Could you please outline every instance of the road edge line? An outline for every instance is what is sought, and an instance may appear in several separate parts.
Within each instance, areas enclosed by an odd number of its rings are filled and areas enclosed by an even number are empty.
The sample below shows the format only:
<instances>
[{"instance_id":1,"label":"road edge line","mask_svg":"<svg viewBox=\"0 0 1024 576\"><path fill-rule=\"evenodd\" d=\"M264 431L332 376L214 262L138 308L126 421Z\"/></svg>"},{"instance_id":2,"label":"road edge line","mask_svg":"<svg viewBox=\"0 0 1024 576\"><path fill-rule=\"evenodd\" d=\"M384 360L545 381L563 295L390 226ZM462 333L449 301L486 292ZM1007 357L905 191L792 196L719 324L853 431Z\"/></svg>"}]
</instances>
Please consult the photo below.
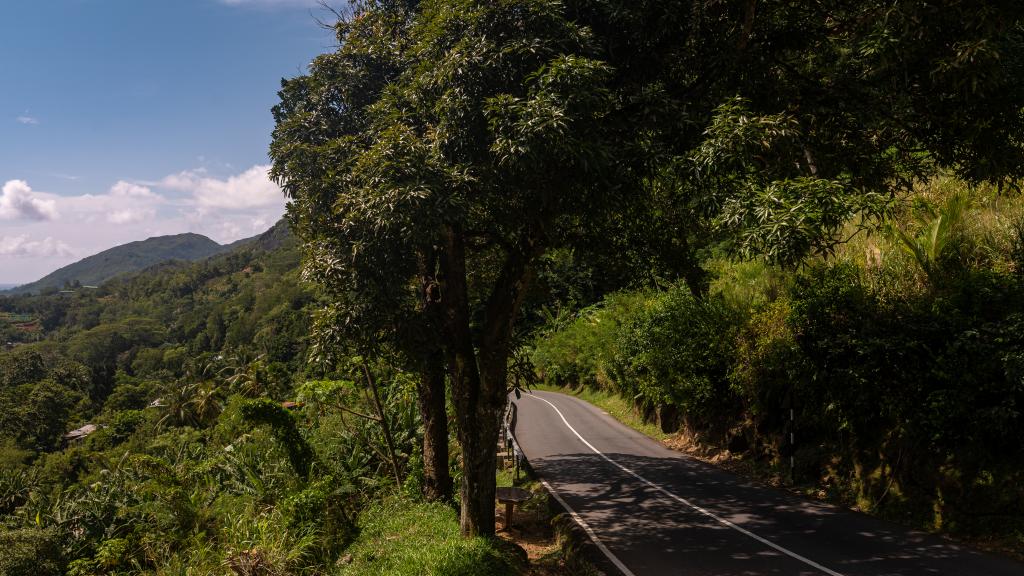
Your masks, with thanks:
<instances>
[{"instance_id":1,"label":"road edge line","mask_svg":"<svg viewBox=\"0 0 1024 576\"><path fill-rule=\"evenodd\" d=\"M606 557L622 572L623 576L636 576L618 557L608 549L590 526L582 518L557 492L546 480L538 477L539 480L552 497L566 510L573 519L585 532L591 540Z\"/></svg>"},{"instance_id":2,"label":"road edge line","mask_svg":"<svg viewBox=\"0 0 1024 576\"><path fill-rule=\"evenodd\" d=\"M526 396L540 400L551 406L574 435L590 449L605 460L654 489L727 527L731 528L779 552L832 576L845 576L795 552L789 550L701 507L696 505L641 476L632 470L620 464L600 451L585 439L568 421L562 412L551 402L535 394L531 393Z\"/></svg>"}]
</instances>

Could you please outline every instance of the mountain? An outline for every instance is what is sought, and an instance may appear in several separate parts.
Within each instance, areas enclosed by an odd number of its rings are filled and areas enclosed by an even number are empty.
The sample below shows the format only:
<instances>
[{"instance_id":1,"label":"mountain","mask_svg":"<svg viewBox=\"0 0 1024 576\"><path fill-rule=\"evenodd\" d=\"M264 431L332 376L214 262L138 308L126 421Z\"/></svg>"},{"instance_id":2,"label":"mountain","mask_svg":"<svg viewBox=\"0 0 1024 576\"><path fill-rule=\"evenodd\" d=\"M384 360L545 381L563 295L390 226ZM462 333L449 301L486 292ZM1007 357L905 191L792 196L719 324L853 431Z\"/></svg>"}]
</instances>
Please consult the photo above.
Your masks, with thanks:
<instances>
[{"instance_id":1,"label":"mountain","mask_svg":"<svg viewBox=\"0 0 1024 576\"><path fill-rule=\"evenodd\" d=\"M99 253L59 269L37 281L19 286L5 293L11 295L33 293L38 293L48 289L59 289L68 284L97 285L118 275L139 271L159 263L172 260L197 261L225 251L227 248L204 236L192 233L155 237L118 246Z\"/></svg>"}]
</instances>

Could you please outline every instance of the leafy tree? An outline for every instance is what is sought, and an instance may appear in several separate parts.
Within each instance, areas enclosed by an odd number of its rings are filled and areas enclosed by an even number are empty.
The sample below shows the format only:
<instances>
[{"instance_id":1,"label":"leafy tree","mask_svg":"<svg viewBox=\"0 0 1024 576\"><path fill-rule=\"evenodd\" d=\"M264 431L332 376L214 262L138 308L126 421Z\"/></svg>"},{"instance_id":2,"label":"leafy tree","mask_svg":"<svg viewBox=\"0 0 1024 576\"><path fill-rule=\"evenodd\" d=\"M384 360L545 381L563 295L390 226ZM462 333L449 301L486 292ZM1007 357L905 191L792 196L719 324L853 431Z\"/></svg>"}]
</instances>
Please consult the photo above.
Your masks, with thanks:
<instances>
[{"instance_id":1,"label":"leafy tree","mask_svg":"<svg viewBox=\"0 0 1024 576\"><path fill-rule=\"evenodd\" d=\"M82 399L82 395L53 382L47 380L31 386L27 394L12 403L12 408L0 418L0 428L15 438L25 447L40 451L51 451L59 445L61 435L66 432L72 411Z\"/></svg>"},{"instance_id":2,"label":"leafy tree","mask_svg":"<svg viewBox=\"0 0 1024 576\"><path fill-rule=\"evenodd\" d=\"M311 351L312 359L334 364L352 340L363 354L380 354L379 342L393 345L420 375L418 396L423 427L424 493L428 499L447 499L452 492L449 471L444 359L440 344L441 309L438 299L439 283L435 277L439 254L429 238L417 238L411 243L388 234L377 245L381 250L367 251L347 263L343 261L347 249L334 232L334 225L344 222L353 228L353 234L373 235L371 213L341 221L329 208L337 196L336 183L347 175L333 168L326 175L320 172L323 162L349 167L356 161L355 154L372 146L370 106L382 95L382 90L401 72L409 44L406 38L416 2L371 2L349 22L338 22L337 31L341 50L315 59L310 74L283 83L280 104L273 109L277 124L272 152L276 159L274 175L295 185L285 185L296 202L289 214L298 234L306 241L308 270L319 279L331 298L320 312L316 325L318 337ZM319 174L325 177L322 183L312 182Z\"/></svg>"},{"instance_id":3,"label":"leafy tree","mask_svg":"<svg viewBox=\"0 0 1024 576\"><path fill-rule=\"evenodd\" d=\"M497 423L508 391L506 381L513 326L540 255L563 240L563 230L602 205L615 169L613 144L602 129L604 116L613 105L606 83L611 75L607 67L592 58L590 33L569 21L557 2L459 3L427 2L408 32L409 44L398 57L404 67L371 107L358 107L366 92L344 93L316 66L310 76L285 85L274 144L275 174L294 201L290 215L310 246L309 272L341 298L331 324L353 317L370 327L404 320L392 312L415 310L434 350L443 341L464 464L461 497L464 534L493 534ZM378 70L365 63L348 73L362 80ZM356 16L355 23L390 13L385 8ZM394 50L390 33L371 40Z\"/></svg>"},{"instance_id":4,"label":"leafy tree","mask_svg":"<svg viewBox=\"0 0 1024 576\"><path fill-rule=\"evenodd\" d=\"M338 23L340 49L317 59L308 75L284 82L271 152L275 175L292 201L288 216L307 246L307 274L326 288L330 300L320 322L322 354L353 336L370 348L377 341L394 342L429 375L443 346L464 460L462 527L467 535L493 531L493 473L497 418L504 400L515 323L541 257L550 250L592 246L594 238L613 237L597 246L668 261L698 295L704 290L697 252L722 235L739 255L764 254L772 261L794 263L810 251L828 251L842 240L836 235L854 213L879 214L889 194L943 166L974 179L1011 177L1024 169L1021 134L1022 6L987 1L981 9L950 1L937 9L926 3L829 2L797 6L787 2L504 1L360 2L352 19ZM672 237L659 243L644 226ZM423 409L425 420L441 408Z\"/></svg>"},{"instance_id":5,"label":"leafy tree","mask_svg":"<svg viewBox=\"0 0 1024 576\"><path fill-rule=\"evenodd\" d=\"M1024 122L1021 112L1024 5L998 0L967 4L953 0L936 2L832 1L799 4L779 1L740 0L721 2L581 0L566 3L566 10L593 30L604 60L614 69L630 127L643 137L624 140L620 152L647 175L646 186L620 218L622 240L644 240L644 230L668 230L670 237L657 251L632 253L659 259L686 279L694 293L701 293L700 273L691 266L703 247L726 238L737 255L765 254L775 261L794 263L809 251L829 251L844 238L836 236L851 215L864 211L877 216L886 198L944 167L969 180L1009 180L1024 170L1024 149L1019 138Z\"/></svg>"},{"instance_id":6,"label":"leafy tree","mask_svg":"<svg viewBox=\"0 0 1024 576\"><path fill-rule=\"evenodd\" d=\"M44 358L39 352L31 349L22 348L16 349L5 356L0 364L0 382L6 387L16 387L24 384L36 382L45 378L47 373Z\"/></svg>"}]
</instances>

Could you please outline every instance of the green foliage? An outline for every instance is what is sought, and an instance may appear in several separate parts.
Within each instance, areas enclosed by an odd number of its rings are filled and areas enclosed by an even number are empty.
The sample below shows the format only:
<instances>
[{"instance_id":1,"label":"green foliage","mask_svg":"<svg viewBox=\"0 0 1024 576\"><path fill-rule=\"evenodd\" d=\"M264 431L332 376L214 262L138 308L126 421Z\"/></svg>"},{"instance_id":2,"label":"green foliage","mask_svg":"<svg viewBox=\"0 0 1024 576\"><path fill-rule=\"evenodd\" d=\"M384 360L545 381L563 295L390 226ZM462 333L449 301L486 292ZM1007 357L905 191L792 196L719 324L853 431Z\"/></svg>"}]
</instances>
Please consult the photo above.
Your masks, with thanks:
<instances>
[{"instance_id":1,"label":"green foliage","mask_svg":"<svg viewBox=\"0 0 1024 576\"><path fill-rule=\"evenodd\" d=\"M726 382L738 323L736 315L718 298L695 299L687 288L677 287L658 295L652 305L623 326L617 347L621 389L627 394L655 405L669 404L677 406L687 414L707 421L725 414L724 408L732 401Z\"/></svg>"},{"instance_id":2,"label":"green foliage","mask_svg":"<svg viewBox=\"0 0 1024 576\"><path fill-rule=\"evenodd\" d=\"M964 191L958 191L945 199L944 203L936 209L927 206L922 209L916 233L912 234L897 227L890 227L891 231L898 237L902 247L910 253L934 285L941 285L945 277L943 271L948 270L950 266L958 264L959 249L965 239L964 222L970 207L970 198Z\"/></svg>"},{"instance_id":3,"label":"green foliage","mask_svg":"<svg viewBox=\"0 0 1024 576\"><path fill-rule=\"evenodd\" d=\"M684 286L675 286L664 292L620 294L607 298L601 307L582 311L578 319L542 337L535 346L532 358L543 379L555 385L591 385L613 389L647 407L676 406L697 419L692 424L699 426L722 414L731 399L727 379L739 318L720 298L696 299Z\"/></svg>"},{"instance_id":4,"label":"green foliage","mask_svg":"<svg viewBox=\"0 0 1024 576\"><path fill-rule=\"evenodd\" d=\"M299 432L293 416L278 403L265 399L241 401L236 408L242 419L252 425L268 425L273 432L274 436L286 451L293 467L297 473L304 477L308 477L314 461L315 455L307 442Z\"/></svg>"},{"instance_id":5,"label":"green foliage","mask_svg":"<svg viewBox=\"0 0 1024 576\"><path fill-rule=\"evenodd\" d=\"M360 533L347 552L353 557L351 563L342 568L341 574L348 576L386 575L391 576L470 576L512 575L517 573L515 559L509 551L500 547L500 540L491 540L479 537L468 539L460 538L457 515L450 507L439 503L419 503L395 499L388 499L369 508L360 518Z\"/></svg>"},{"instance_id":6,"label":"green foliage","mask_svg":"<svg viewBox=\"0 0 1024 576\"><path fill-rule=\"evenodd\" d=\"M129 436L147 420L147 415L141 410L126 410L117 412L109 425L109 433L114 443L119 443L127 440Z\"/></svg>"},{"instance_id":7,"label":"green foliage","mask_svg":"<svg viewBox=\"0 0 1024 576\"><path fill-rule=\"evenodd\" d=\"M697 301L684 290L618 295L644 304L604 314L601 308L572 320L550 316L548 330L535 344L534 359L542 375L550 382L587 385L617 391L643 410L652 402L676 407L698 440L745 453L788 479L793 456L793 481L813 483L840 501L921 526L967 534L1011 534L1024 523L1019 483L1024 454L1021 348L1024 286L1013 262L1019 198L986 199L987 189L939 182L921 189L896 223L906 234L862 236L838 248L835 260L807 262L801 271L787 271L757 262L711 261L710 295ZM614 355L597 353L615 342ZM589 375L608 374L603 381ZM656 415L664 426L664 410Z\"/></svg>"},{"instance_id":8,"label":"green foliage","mask_svg":"<svg viewBox=\"0 0 1024 576\"><path fill-rule=\"evenodd\" d=\"M47 379L25 390L25 394L19 401L11 403L12 408L0 417L0 428L5 434L17 439L21 446L38 451L49 451L59 445L61 435L66 431L75 408L84 398L79 394Z\"/></svg>"},{"instance_id":9,"label":"green foliage","mask_svg":"<svg viewBox=\"0 0 1024 576\"><path fill-rule=\"evenodd\" d=\"M798 397L802 397L810 379L807 373L807 362L798 345L790 318L792 314L792 302L787 298L781 297L758 308L743 327L737 337L736 354L729 378L731 387L743 404L743 409L753 421L755 434L765 433L769 435L783 429L786 416L785 406L792 406Z\"/></svg>"},{"instance_id":10,"label":"green foliage","mask_svg":"<svg viewBox=\"0 0 1024 576\"><path fill-rule=\"evenodd\" d=\"M33 383L43 379L47 373L43 356L38 351L28 348L19 348L2 357L2 364L0 364L0 384L5 388L11 388L26 384Z\"/></svg>"},{"instance_id":11,"label":"green foliage","mask_svg":"<svg viewBox=\"0 0 1024 576\"><path fill-rule=\"evenodd\" d=\"M418 470L414 371L431 358L448 358L464 462L487 462L519 326L547 315L531 357L547 380L617 391L671 428L681 420L709 442L748 435L756 455L774 465L795 454L797 479L829 477L866 509L886 508L933 528L984 532L982 517L1020 519L1024 359L1024 225L981 188L965 190L969 203L943 189L917 194L917 207L904 207L900 196L945 169L967 180L1011 182L1024 171L1022 4L1009 2L826 3L759 2L753 17L737 2L426 1L357 3L351 17L337 24L338 47L282 86L271 153L301 248L283 223L254 241L195 263L165 262L86 291L0 298L2 317L37 322L31 331L2 326L5 342L34 342L0 354L0 505L2 569L91 574L288 573L510 573L510 564L493 541L460 539L451 510L390 499L364 513L350 565L338 564L358 511L394 484L387 467ZM372 365L381 393L380 411L343 370L352 350L374 350L400 367ZM109 425L85 441L61 449L60 434L87 422ZM893 236L860 236L883 212L895 219ZM174 249L187 259L213 247L188 235ZM150 262L132 256L92 270L107 275ZM787 408L798 414L800 445L785 445ZM490 483L494 471L465 470L466 486ZM760 258L756 262L703 261L720 253ZM307 277L321 285L316 295L300 282L300 252ZM634 289L572 314L624 285ZM295 414L281 408L281 400L305 401ZM833 262L804 259L815 253L838 256Z\"/></svg>"},{"instance_id":12,"label":"green foliage","mask_svg":"<svg viewBox=\"0 0 1024 576\"><path fill-rule=\"evenodd\" d=\"M854 214L878 215L884 205L879 197L853 190L847 177L819 178L816 164L802 141L806 140L798 120L789 113L758 115L751 111L749 101L736 97L716 108L702 142L690 158L701 185L711 188L705 203L717 210L716 225L730 232L735 239L734 251L746 259L761 255L772 262L794 264L813 250L828 252L834 249L837 234ZM778 166L788 158L794 166L805 165L808 171L804 175ZM766 165L782 170L766 169Z\"/></svg>"},{"instance_id":13,"label":"green foliage","mask_svg":"<svg viewBox=\"0 0 1024 576\"><path fill-rule=\"evenodd\" d=\"M63 572L63 559L56 531L34 528L6 530L0 531L0 545L4 552L0 557L0 574L7 576L33 575L44 576L61 576Z\"/></svg>"},{"instance_id":14,"label":"green foliage","mask_svg":"<svg viewBox=\"0 0 1024 576\"><path fill-rule=\"evenodd\" d=\"M608 296L599 304L571 315L560 309L560 316L548 316L548 331L544 334L543 339L532 351L531 359L543 380L558 386L581 385L609 388L615 385L614 367L617 341L623 324L638 315L649 302L653 295L646 293L621 293Z\"/></svg>"},{"instance_id":15,"label":"green foliage","mask_svg":"<svg viewBox=\"0 0 1024 576\"><path fill-rule=\"evenodd\" d=\"M302 491L292 494L282 504L283 514L290 528L294 530L304 530L313 529L319 532L323 547L328 551L347 545L356 535L355 510L352 500L353 486L330 476L323 476Z\"/></svg>"}]
</instances>

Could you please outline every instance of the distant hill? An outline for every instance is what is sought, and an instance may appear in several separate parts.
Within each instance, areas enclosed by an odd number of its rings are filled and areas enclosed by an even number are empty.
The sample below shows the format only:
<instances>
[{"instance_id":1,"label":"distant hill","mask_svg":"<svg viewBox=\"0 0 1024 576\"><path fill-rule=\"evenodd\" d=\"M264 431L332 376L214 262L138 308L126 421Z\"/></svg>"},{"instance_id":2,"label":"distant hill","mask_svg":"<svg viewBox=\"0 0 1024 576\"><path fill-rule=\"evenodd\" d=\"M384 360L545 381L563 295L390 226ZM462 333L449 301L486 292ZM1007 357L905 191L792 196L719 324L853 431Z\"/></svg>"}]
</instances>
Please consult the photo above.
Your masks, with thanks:
<instances>
[{"instance_id":1,"label":"distant hill","mask_svg":"<svg viewBox=\"0 0 1024 576\"><path fill-rule=\"evenodd\" d=\"M54 271L38 281L18 286L4 293L10 295L37 293L50 289L59 289L69 284L98 285L119 275L139 271L160 263L176 260L181 261L196 261L243 246L248 242L256 242L262 235L225 245L221 245L202 235L191 233L155 237L118 246L89 257Z\"/></svg>"}]
</instances>

